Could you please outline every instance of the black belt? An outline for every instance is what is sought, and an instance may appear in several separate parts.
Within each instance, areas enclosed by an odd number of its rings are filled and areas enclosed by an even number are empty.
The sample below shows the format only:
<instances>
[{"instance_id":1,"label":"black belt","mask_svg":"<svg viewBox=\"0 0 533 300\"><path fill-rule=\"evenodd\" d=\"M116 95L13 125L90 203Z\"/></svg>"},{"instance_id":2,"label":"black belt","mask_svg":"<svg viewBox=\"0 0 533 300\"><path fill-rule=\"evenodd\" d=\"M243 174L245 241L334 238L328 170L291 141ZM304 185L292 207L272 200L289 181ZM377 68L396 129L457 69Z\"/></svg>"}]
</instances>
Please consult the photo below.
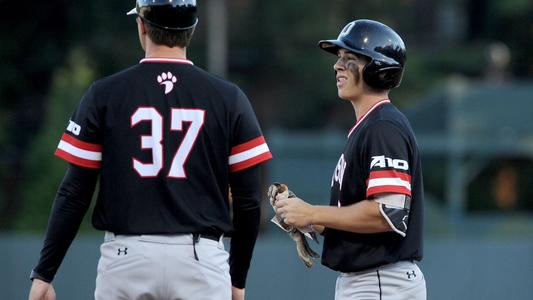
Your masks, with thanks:
<instances>
[{"instance_id":1,"label":"black belt","mask_svg":"<svg viewBox=\"0 0 533 300\"><path fill-rule=\"evenodd\" d=\"M220 234L206 233L193 233L193 248L194 256L197 261L199 261L199 258L196 251L196 245L198 242L200 238L204 238L219 242L220 240L221 235Z\"/></svg>"},{"instance_id":2,"label":"black belt","mask_svg":"<svg viewBox=\"0 0 533 300\"><path fill-rule=\"evenodd\" d=\"M197 233L192 235L194 236L192 237L197 236L199 238L204 238L209 239L215 241L220 241L221 234L209 233Z\"/></svg>"}]
</instances>

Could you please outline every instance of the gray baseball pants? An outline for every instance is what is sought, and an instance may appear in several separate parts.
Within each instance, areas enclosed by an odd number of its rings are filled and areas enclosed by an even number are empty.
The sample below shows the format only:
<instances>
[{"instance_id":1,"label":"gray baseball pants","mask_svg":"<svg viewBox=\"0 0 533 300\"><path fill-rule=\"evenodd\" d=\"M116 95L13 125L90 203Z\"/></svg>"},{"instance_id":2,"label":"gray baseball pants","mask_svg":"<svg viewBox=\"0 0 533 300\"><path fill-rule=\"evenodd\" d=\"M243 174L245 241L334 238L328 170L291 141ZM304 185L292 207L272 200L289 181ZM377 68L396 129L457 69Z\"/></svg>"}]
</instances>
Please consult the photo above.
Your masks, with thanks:
<instances>
[{"instance_id":1,"label":"gray baseball pants","mask_svg":"<svg viewBox=\"0 0 533 300\"><path fill-rule=\"evenodd\" d=\"M349 273L341 273L337 279L335 294L335 300L346 300L350 299L365 300L426 300L426 285L423 273L414 262L408 261L399 262L359 272Z\"/></svg>"},{"instance_id":2,"label":"gray baseball pants","mask_svg":"<svg viewBox=\"0 0 533 300\"><path fill-rule=\"evenodd\" d=\"M228 255L221 238L217 241L205 238L199 238L198 242L193 246L193 234L177 235L153 235L117 236L107 231L104 243L100 246L101 256L98 264L95 295L95 300L178 300L227 300L231 299L231 281L229 273Z\"/></svg>"}]
</instances>

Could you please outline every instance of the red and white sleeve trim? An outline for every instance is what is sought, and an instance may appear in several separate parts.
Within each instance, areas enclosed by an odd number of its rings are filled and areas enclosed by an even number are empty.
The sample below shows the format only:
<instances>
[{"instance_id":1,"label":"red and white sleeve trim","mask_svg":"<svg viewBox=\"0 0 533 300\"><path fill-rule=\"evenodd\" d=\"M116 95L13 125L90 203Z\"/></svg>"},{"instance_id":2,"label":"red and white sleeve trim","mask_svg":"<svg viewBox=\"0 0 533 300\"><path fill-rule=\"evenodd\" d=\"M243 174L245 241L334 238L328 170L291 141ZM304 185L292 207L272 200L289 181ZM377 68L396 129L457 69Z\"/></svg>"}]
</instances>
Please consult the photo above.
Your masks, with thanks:
<instances>
[{"instance_id":1,"label":"red and white sleeve trim","mask_svg":"<svg viewBox=\"0 0 533 300\"><path fill-rule=\"evenodd\" d=\"M411 177L409 174L392 170L388 170L384 171L372 171L367 182L367 198L373 195L381 193L398 193L407 195L411 197Z\"/></svg>"},{"instance_id":2,"label":"red and white sleeve trim","mask_svg":"<svg viewBox=\"0 0 533 300\"><path fill-rule=\"evenodd\" d=\"M242 170L258 164L268 160L272 158L272 155L269 149L263 136L259 137L245 143L236 146L231 149L231 153L229 157L229 163L230 171L233 172Z\"/></svg>"},{"instance_id":3,"label":"red and white sleeve trim","mask_svg":"<svg viewBox=\"0 0 533 300\"><path fill-rule=\"evenodd\" d=\"M55 155L71 163L84 167L97 169L101 167L102 153L102 146L98 144L87 143L65 133L62 137L58 145Z\"/></svg>"}]
</instances>

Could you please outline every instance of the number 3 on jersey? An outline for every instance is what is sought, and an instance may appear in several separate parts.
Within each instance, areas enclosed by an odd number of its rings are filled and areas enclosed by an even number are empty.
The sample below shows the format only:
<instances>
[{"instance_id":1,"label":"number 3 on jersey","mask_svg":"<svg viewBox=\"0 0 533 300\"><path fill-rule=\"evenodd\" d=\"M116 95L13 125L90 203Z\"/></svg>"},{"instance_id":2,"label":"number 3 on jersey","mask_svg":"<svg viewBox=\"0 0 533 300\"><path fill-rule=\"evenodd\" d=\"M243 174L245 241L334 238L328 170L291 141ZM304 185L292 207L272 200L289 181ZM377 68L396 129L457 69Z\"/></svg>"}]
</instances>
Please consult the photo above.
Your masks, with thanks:
<instances>
[{"instance_id":1,"label":"number 3 on jersey","mask_svg":"<svg viewBox=\"0 0 533 300\"><path fill-rule=\"evenodd\" d=\"M152 163L145 163L133 158L133 167L141 177L156 177L163 167L163 119L162 115L154 107L141 107L131 116L131 126L132 128L141 122L151 122L151 135L141 135L141 148L144 150L151 149L152 153ZM196 109L183 109L173 108L171 111L171 131L183 131L183 122L190 122L191 124L175 154L169 170L168 177L173 178L186 178L186 174L184 169L184 165L188 157L204 123L205 111Z\"/></svg>"}]
</instances>

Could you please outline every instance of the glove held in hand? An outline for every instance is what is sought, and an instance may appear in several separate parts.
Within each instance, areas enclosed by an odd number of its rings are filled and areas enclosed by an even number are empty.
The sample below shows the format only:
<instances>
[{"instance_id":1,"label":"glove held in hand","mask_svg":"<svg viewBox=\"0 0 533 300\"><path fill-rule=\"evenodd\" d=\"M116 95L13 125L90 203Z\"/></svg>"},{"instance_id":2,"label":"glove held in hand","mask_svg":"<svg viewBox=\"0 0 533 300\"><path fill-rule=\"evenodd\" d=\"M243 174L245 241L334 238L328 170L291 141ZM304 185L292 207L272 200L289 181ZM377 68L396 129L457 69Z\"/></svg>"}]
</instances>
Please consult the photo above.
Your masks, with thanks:
<instances>
[{"instance_id":1,"label":"glove held in hand","mask_svg":"<svg viewBox=\"0 0 533 300\"><path fill-rule=\"evenodd\" d=\"M313 240L318 243L316 234L309 225L308 228L299 228L292 226L286 224L277 212L275 207L276 197L279 194L285 194L285 197L291 198L292 197L296 197L294 193L288 189L287 185L283 184L275 183L269 187L267 194L271 205L276 213L271 220L271 221L283 230L288 233L291 238L296 244L297 254L307 267L313 267L314 259L320 257L309 245L306 239L306 237Z\"/></svg>"}]
</instances>

